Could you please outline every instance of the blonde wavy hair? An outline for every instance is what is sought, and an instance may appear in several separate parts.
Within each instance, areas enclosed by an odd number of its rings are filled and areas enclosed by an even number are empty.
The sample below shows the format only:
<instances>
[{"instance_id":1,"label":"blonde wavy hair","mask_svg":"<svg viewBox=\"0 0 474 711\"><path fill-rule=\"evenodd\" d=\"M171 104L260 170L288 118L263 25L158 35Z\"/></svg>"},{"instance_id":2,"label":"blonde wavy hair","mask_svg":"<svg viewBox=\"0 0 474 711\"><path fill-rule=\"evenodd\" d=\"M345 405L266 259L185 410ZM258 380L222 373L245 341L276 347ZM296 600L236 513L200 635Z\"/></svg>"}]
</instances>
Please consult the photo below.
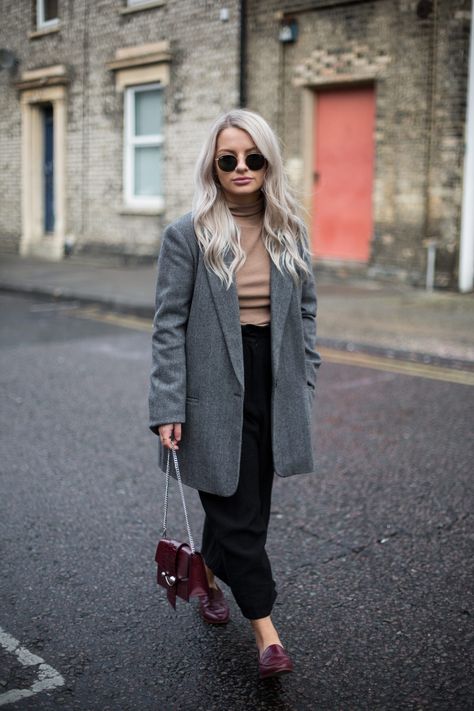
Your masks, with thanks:
<instances>
[{"instance_id":1,"label":"blonde wavy hair","mask_svg":"<svg viewBox=\"0 0 474 711\"><path fill-rule=\"evenodd\" d=\"M262 190L264 197L264 212L263 229L265 246L273 262L282 273L285 268L297 283L301 278L301 273L309 274L309 269L304 257L310 255L305 224L298 214L299 207L288 186L277 138L268 123L257 113L243 109L235 109L218 117L211 127L196 164L195 173L195 190L193 204L193 218L195 231L203 256L205 265L217 275L228 289L232 283L234 273L245 261L245 253L240 244L240 232L228 207L216 176L214 167L217 139L222 130L229 127L236 127L247 132L267 161L266 173ZM228 266L225 262L224 256L229 248L234 258Z\"/></svg>"}]
</instances>

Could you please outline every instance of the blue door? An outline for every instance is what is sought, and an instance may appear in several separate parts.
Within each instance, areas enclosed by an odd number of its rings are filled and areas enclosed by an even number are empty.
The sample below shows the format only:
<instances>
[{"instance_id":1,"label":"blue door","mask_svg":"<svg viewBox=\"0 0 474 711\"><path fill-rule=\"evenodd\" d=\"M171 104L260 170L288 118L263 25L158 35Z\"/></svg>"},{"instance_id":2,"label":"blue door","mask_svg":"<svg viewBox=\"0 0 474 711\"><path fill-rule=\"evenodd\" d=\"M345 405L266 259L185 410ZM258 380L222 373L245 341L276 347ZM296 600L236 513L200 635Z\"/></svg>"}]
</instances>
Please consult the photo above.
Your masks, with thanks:
<instances>
[{"instance_id":1,"label":"blue door","mask_svg":"<svg viewBox=\"0 0 474 711\"><path fill-rule=\"evenodd\" d=\"M43 182L44 188L44 232L48 233L54 232L54 133L53 110L52 105L47 105L43 108L44 144Z\"/></svg>"}]
</instances>

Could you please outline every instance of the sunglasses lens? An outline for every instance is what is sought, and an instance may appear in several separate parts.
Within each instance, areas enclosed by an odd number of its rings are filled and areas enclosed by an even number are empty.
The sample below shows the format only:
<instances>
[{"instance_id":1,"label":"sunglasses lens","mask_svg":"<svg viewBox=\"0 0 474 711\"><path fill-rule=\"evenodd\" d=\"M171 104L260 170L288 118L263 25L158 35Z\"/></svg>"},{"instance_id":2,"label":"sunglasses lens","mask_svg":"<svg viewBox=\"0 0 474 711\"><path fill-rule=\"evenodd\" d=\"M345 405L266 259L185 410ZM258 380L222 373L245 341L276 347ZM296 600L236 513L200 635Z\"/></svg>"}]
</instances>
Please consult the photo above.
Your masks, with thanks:
<instances>
[{"instance_id":1,"label":"sunglasses lens","mask_svg":"<svg viewBox=\"0 0 474 711\"><path fill-rule=\"evenodd\" d=\"M246 159L246 164L250 170L255 171L261 170L265 164L265 159L263 155L259 154L250 154Z\"/></svg>"},{"instance_id":2,"label":"sunglasses lens","mask_svg":"<svg viewBox=\"0 0 474 711\"><path fill-rule=\"evenodd\" d=\"M220 156L217 160L218 165L221 170L225 172L231 172L235 170L238 164L237 158L234 155L229 154ZM263 155L256 153L248 155L245 161L248 168L253 171L259 171L265 166L265 159Z\"/></svg>"},{"instance_id":3,"label":"sunglasses lens","mask_svg":"<svg viewBox=\"0 0 474 711\"><path fill-rule=\"evenodd\" d=\"M220 169L225 172L232 172L236 167L238 162L235 156L231 155L223 155L218 158L217 162Z\"/></svg>"}]
</instances>

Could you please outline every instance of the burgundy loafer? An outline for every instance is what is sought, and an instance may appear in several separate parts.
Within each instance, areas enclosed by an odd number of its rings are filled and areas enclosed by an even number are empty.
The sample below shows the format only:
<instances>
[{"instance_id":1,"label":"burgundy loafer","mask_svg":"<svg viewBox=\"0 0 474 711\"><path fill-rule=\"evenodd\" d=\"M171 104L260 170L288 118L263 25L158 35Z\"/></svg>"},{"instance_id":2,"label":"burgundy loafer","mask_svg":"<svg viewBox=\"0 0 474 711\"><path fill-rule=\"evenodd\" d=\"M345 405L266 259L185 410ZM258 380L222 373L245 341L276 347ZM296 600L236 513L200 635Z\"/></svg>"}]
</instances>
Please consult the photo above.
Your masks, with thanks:
<instances>
[{"instance_id":1,"label":"burgundy loafer","mask_svg":"<svg viewBox=\"0 0 474 711\"><path fill-rule=\"evenodd\" d=\"M282 646L278 644L274 644L267 647L259 656L259 674L261 679L277 676L292 672L294 668L293 663L288 655Z\"/></svg>"},{"instance_id":2,"label":"burgundy loafer","mask_svg":"<svg viewBox=\"0 0 474 711\"><path fill-rule=\"evenodd\" d=\"M227 601L225 599L223 591L219 589L209 588L209 594L200 598L199 603L199 610L204 621L210 624L225 624L229 621L230 611Z\"/></svg>"}]
</instances>

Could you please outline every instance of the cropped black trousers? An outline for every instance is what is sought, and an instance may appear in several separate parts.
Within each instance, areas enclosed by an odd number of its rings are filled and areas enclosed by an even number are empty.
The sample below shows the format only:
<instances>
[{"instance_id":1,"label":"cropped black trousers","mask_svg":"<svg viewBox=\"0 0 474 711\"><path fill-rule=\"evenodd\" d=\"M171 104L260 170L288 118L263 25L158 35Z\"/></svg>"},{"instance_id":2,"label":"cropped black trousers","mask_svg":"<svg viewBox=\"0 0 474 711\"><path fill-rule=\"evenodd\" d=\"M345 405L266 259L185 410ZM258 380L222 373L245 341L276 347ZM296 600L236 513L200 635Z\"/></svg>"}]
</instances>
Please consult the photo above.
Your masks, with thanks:
<instances>
[{"instance_id":1,"label":"cropped black trousers","mask_svg":"<svg viewBox=\"0 0 474 711\"><path fill-rule=\"evenodd\" d=\"M254 619L265 617L270 614L277 595L270 562L265 549L270 512L273 480L273 464L271 440L271 326L255 326L250 324L241 326L245 384L241 457L238 487L233 495L225 497L198 491L205 513L201 550L207 566L231 588L234 597L245 618Z\"/></svg>"}]
</instances>

